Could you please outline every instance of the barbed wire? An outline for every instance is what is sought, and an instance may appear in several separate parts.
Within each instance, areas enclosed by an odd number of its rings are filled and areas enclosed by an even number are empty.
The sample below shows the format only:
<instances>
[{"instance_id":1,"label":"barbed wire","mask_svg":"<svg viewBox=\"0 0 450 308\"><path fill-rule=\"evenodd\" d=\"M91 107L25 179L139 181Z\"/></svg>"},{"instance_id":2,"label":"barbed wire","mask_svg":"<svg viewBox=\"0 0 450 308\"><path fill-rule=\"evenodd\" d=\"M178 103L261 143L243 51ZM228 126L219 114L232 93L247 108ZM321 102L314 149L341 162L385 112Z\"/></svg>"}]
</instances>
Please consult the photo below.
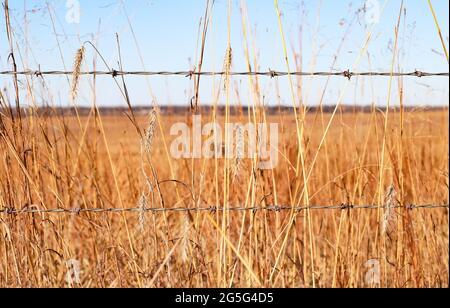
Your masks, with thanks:
<instances>
[{"instance_id":1,"label":"barbed wire","mask_svg":"<svg viewBox=\"0 0 450 308\"><path fill-rule=\"evenodd\" d=\"M318 205L308 206L267 206L245 207L219 207L215 206L188 208L132 208L111 208L107 209L95 208L90 209L88 208L82 209L78 208L68 209L61 208L55 209L35 209L29 208L25 209L5 208L0 208L0 214L12 215L27 214L71 214L94 213L122 213L126 212L130 213L137 212L154 213L152 214L171 212L177 213L198 212L209 212L211 213L227 211L232 212L238 212L251 211L256 212L260 211L275 212L289 211L300 212L310 210L353 210L376 209L384 209L388 208L387 206L367 205L353 205L341 204L343 205L322 206ZM408 210L427 209L449 209L449 205L440 205L427 204L423 205L389 206L389 209L404 209Z\"/></svg>"},{"instance_id":2,"label":"barbed wire","mask_svg":"<svg viewBox=\"0 0 450 308\"><path fill-rule=\"evenodd\" d=\"M210 77L227 75L230 76L264 76L273 78L287 76L329 76L344 77L350 80L353 77L373 77L377 76L382 77L416 77L420 78L425 77L448 77L450 73L446 72L436 73L420 71L408 72L353 72L349 70L336 72L301 72L297 71L293 72L273 71L275 70L252 72L216 72L178 71L124 71L113 70L109 71L88 71L80 72L79 75L105 75L115 77L128 75L135 76L180 76L190 78L197 76L210 76ZM28 70L23 71L0 71L0 75L20 75L41 77L45 75L71 75L75 73L72 71L64 71L56 70L52 71Z\"/></svg>"}]
</instances>

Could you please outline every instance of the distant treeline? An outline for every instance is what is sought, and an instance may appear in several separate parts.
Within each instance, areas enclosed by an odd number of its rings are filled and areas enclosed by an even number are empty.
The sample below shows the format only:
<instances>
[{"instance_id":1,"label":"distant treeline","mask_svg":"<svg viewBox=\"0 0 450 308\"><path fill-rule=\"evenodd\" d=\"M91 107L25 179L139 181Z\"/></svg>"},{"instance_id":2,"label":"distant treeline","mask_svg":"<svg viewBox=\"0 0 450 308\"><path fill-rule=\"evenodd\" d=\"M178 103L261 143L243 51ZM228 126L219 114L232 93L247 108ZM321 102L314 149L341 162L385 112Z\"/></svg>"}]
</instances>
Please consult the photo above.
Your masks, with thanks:
<instances>
[{"instance_id":1,"label":"distant treeline","mask_svg":"<svg viewBox=\"0 0 450 308\"><path fill-rule=\"evenodd\" d=\"M88 107L78 107L76 111L74 107L40 107L34 110L35 114L43 116L50 116L54 115L65 116L75 116L77 111L80 116L86 116L91 112L92 108ZM386 107L358 106L343 105L339 107L339 111L345 113L368 113L372 112L374 108L378 111L385 111ZM185 115L192 112L191 107L173 106L158 106L161 115ZM105 107L99 107L100 114L105 115L118 115L130 112L127 107ZM265 108L267 115L276 115L282 113L286 114L293 113L293 108L284 106L271 106ZM417 107L407 106L404 111L448 111L448 106L430 107ZM148 114L153 107L147 106L133 107L133 111L136 116ZM230 106L230 115L238 115L242 113L247 114L249 107ZM204 114L210 114L213 110L213 106L203 106L199 108L199 113ZM325 113L331 113L335 110L336 106L323 106L321 110ZM18 114L16 109L2 110L3 116L9 115L12 111L14 115ZM308 113L314 113L320 111L320 107L307 107ZM225 106L217 106L217 113L221 115L225 114ZM20 111L25 115L29 114L30 109L24 108ZM399 109L398 107L393 107L390 109L394 111Z\"/></svg>"}]
</instances>

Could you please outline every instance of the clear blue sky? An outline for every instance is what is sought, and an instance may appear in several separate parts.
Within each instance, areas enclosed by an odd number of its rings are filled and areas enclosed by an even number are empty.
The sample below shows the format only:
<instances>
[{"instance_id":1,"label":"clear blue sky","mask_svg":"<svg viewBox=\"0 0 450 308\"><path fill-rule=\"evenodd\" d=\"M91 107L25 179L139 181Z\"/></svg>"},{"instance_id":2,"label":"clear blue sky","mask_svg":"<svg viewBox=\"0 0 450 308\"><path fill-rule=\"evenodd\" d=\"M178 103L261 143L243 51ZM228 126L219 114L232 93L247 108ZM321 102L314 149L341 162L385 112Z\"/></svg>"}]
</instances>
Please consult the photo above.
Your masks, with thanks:
<instances>
[{"instance_id":1,"label":"clear blue sky","mask_svg":"<svg viewBox=\"0 0 450 308\"><path fill-rule=\"evenodd\" d=\"M79 25L66 23L66 0L48 0L67 69L71 69L75 52L82 41L97 39L99 49L111 66L117 68L117 53L115 33L120 35L125 70L143 70L124 11L129 15L147 70L189 70L196 60L199 23L204 13L206 0L80 0L81 16ZM335 53L356 10L362 7L365 1L304 0L304 11L301 0L279 0L292 68L295 68L292 49L299 50L299 27L303 24L304 28L302 56L305 70L329 70ZM46 2L41 0L14 0L10 2L15 37L25 64L18 60L20 68L36 69L38 65L44 70L63 69L63 64L54 33ZM426 0L405 0L406 18L400 29L400 68L404 71L424 70L438 72L448 72L448 65ZM273 0L245 0L252 35L250 43L253 50L257 53L260 70L286 70L275 8ZM370 58L365 56L358 67L357 71L370 70L389 71L392 57L391 49L400 5L400 0L390 0L374 31L369 50ZM204 70L221 70L227 44L227 0L216 0L214 7L212 22L207 41ZM448 78L415 79L405 79L406 102L411 105L426 105L449 104ZM149 82L159 104L187 104L192 94L192 82L182 77L149 77ZM368 104L371 100L371 81L375 89L375 102L383 106L386 101L388 78L354 78L344 101L349 104ZM340 70L351 68L363 43L366 29L364 13L355 22L336 63L335 69ZM231 39L234 54L233 71L245 71L242 24L240 8L242 0L233 0ZM97 97L101 105L124 105L123 100L111 79L103 76L98 82ZM147 105L151 103L146 80L142 78L126 77L133 104L138 105ZM67 80L63 77L45 77L56 104L67 104L69 89ZM305 79L303 97L309 105L317 104L326 78ZM449 23L449 1L433 0L447 47ZM276 80L262 78L260 83L268 104L277 104ZM325 103L334 104L345 82L343 78L334 78L331 82L325 97ZM0 32L0 70L9 69L5 29L3 25ZM243 104L250 103L247 78L235 78L232 83L238 87ZM211 78L203 78L201 96L203 103L212 102L213 83ZM280 100L290 106L288 79L282 77L279 81ZM80 104L89 105L91 91L85 78L80 91ZM92 70L93 52L88 48L87 59L83 69ZM0 76L0 87L10 86L10 78ZM44 100L49 98L44 94L39 99ZM0 24L4 23L3 13L0 18ZM99 69L105 68L99 63Z\"/></svg>"}]
</instances>

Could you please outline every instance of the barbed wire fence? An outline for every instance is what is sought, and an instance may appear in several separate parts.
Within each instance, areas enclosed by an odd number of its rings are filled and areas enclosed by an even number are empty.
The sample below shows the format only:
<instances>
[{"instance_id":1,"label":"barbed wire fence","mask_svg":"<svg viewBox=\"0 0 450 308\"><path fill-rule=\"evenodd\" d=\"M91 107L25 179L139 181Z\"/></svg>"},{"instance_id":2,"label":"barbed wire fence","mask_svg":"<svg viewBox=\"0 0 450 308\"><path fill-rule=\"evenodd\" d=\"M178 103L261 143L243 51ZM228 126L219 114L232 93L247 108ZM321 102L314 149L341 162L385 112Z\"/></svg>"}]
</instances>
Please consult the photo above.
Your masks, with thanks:
<instances>
[{"instance_id":1,"label":"barbed wire fence","mask_svg":"<svg viewBox=\"0 0 450 308\"><path fill-rule=\"evenodd\" d=\"M44 209L28 208L19 210L14 208L0 208L0 214L12 215L27 214L72 214L77 215L85 213L153 213L153 214L170 212L175 213L185 213L189 212L194 213L208 212L213 213L226 211L233 212L243 212L247 211L258 212L281 212L292 211L297 213L310 210L358 210L391 209L419 210L422 209L449 209L449 205L440 205L426 204L422 205L388 206L366 205L355 205L341 204L343 205L323 206L318 205L308 206L267 206L245 207L221 207L213 206L205 207L185 208L181 207L177 208L112 208L105 209L99 208L83 208L85 209L78 208L66 209L62 208L54 209Z\"/></svg>"},{"instance_id":2,"label":"barbed wire fence","mask_svg":"<svg viewBox=\"0 0 450 308\"><path fill-rule=\"evenodd\" d=\"M344 77L350 80L353 77L416 77L420 78L429 77L449 77L449 72L426 72L417 70L412 72L377 72L373 71L363 72L353 72L349 70L330 72L321 71L315 72L308 72L296 71L292 72L268 70L268 71L231 72L210 72L206 71L202 72L194 71L126 71L113 70L109 71L84 71L76 74L87 76L85 75L110 76L114 77L130 75L131 76L180 76L190 78L197 76L211 76L209 77L229 75L230 76L261 76L275 78L275 77L294 76L308 76L325 77L329 76L333 77ZM50 71L32 70L26 70L24 71L0 71L0 75L23 76L34 76L39 77L51 75L73 75L74 71L68 71L54 70Z\"/></svg>"},{"instance_id":3,"label":"barbed wire fence","mask_svg":"<svg viewBox=\"0 0 450 308\"><path fill-rule=\"evenodd\" d=\"M297 213L310 210L362 210L387 209L389 206L368 205L354 205L342 204L327 206L318 205L308 206L276 206L278 205L247 207L243 206L233 207L226 207L210 206L190 208L142 208L138 207L132 208L78 208L66 209L62 208L52 209L25 208L21 209L11 208L4 207L0 209L0 214L7 215L34 214L66 214L79 215L85 213L151 213L155 214L160 213L193 213L208 212L213 213L226 211L231 212L243 212L247 211L258 212L281 212L292 211ZM416 70L412 72L377 72L373 71L363 72L353 72L349 70L329 72L322 71L310 72L295 71L291 72L270 70L266 71L233 72L183 71L121 71L112 69L111 71L92 71L76 72L82 76L90 75L103 76L110 76L114 78L121 76L176 76L190 78L197 76L207 76L211 77L218 76L258 76L274 78L288 76L343 77L350 80L354 77L414 77L418 78L433 77L449 77L449 72L428 72ZM53 70L49 71L33 70L27 70L23 71L0 71L0 76L33 76L38 77L60 75L73 75L74 71L69 71ZM436 205L432 204L414 205L390 206L389 209L419 210L424 209L449 209L449 205Z\"/></svg>"}]
</instances>

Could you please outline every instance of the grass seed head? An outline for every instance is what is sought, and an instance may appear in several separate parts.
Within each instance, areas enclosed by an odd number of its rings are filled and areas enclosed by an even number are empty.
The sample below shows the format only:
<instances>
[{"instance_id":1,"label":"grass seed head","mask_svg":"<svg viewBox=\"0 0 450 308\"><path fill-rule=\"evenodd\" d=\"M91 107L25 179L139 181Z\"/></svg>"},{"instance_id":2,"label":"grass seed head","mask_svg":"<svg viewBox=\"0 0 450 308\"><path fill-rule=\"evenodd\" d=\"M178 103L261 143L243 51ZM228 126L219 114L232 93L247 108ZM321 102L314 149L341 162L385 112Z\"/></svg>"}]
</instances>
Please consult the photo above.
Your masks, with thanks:
<instances>
[{"instance_id":1,"label":"grass seed head","mask_svg":"<svg viewBox=\"0 0 450 308\"><path fill-rule=\"evenodd\" d=\"M231 47L228 47L226 53L224 63L224 69L225 75L224 86L225 90L228 89L230 80L230 75L232 64L233 56L233 52Z\"/></svg>"},{"instance_id":2,"label":"grass seed head","mask_svg":"<svg viewBox=\"0 0 450 308\"><path fill-rule=\"evenodd\" d=\"M146 152L150 154L152 152L152 148L154 140L157 124L158 115L158 111L156 107L154 107L150 113L149 115L148 126L146 130L145 129L145 134L142 140L142 144L143 148Z\"/></svg>"},{"instance_id":3,"label":"grass seed head","mask_svg":"<svg viewBox=\"0 0 450 308\"><path fill-rule=\"evenodd\" d=\"M396 217L395 212L395 208L398 204L397 198L397 193L395 189L394 185L391 185L388 190L387 195L386 193L385 209L385 213L383 219L382 226L382 230L383 234L387 234L389 236L394 232L396 228L395 223Z\"/></svg>"},{"instance_id":4,"label":"grass seed head","mask_svg":"<svg viewBox=\"0 0 450 308\"><path fill-rule=\"evenodd\" d=\"M81 71L82 65L85 55L85 48L81 47L77 52L75 57L73 73L72 78L71 92L72 100L75 100L77 96L78 92L79 82Z\"/></svg>"},{"instance_id":5,"label":"grass seed head","mask_svg":"<svg viewBox=\"0 0 450 308\"><path fill-rule=\"evenodd\" d=\"M145 217L146 211L148 207L148 203L147 196L143 193L139 199L138 201L139 215L139 225L141 229L141 231L144 231L145 229Z\"/></svg>"}]
</instances>

